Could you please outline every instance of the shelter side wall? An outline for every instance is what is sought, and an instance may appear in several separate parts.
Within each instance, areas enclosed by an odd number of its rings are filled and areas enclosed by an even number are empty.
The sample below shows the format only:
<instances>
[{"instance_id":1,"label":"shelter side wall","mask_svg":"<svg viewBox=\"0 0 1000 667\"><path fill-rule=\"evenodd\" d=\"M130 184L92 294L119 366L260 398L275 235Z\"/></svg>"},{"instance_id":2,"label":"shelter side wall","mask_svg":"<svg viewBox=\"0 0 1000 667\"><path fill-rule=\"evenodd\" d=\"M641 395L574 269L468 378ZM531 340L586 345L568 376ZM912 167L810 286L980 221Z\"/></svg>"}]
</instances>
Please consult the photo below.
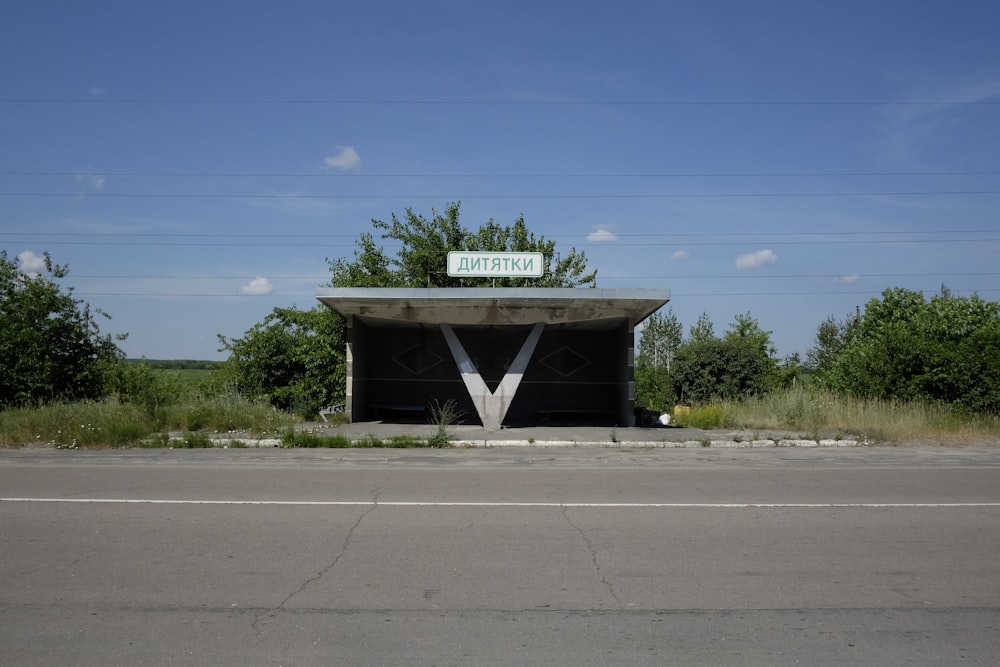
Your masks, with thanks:
<instances>
[{"instance_id":1,"label":"shelter side wall","mask_svg":"<svg viewBox=\"0 0 1000 667\"><path fill-rule=\"evenodd\" d=\"M369 329L358 317L350 316L347 321L346 382L345 411L349 420L353 422L362 421L367 418L365 407L367 396L368 353L369 346L368 341Z\"/></svg>"},{"instance_id":2,"label":"shelter side wall","mask_svg":"<svg viewBox=\"0 0 1000 667\"><path fill-rule=\"evenodd\" d=\"M635 426L634 343L634 327L629 323L625 321L616 333L617 342L614 349L619 360L616 365L618 373L616 392L617 400L617 424L624 426Z\"/></svg>"}]
</instances>

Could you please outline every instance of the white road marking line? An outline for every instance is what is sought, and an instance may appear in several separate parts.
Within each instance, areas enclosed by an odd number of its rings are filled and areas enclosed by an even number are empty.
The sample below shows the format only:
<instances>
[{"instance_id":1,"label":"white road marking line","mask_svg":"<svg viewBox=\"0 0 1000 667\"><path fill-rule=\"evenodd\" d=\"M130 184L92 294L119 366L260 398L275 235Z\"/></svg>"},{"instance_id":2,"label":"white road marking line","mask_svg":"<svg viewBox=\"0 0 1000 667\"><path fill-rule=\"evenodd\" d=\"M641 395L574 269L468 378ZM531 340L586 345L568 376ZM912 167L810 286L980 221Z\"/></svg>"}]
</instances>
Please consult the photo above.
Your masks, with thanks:
<instances>
[{"instance_id":1,"label":"white road marking line","mask_svg":"<svg viewBox=\"0 0 1000 667\"><path fill-rule=\"evenodd\" d=\"M772 508L806 509L855 508L866 509L893 508L977 508L1000 507L1000 502L946 503L707 503L657 503L619 502L611 503L589 502L514 502L496 501L492 502L452 501L312 501L149 499L83 498L52 498L0 497L0 502L92 504L215 505L322 506L448 507L487 508L491 507L558 508L636 508L723 509Z\"/></svg>"}]
</instances>

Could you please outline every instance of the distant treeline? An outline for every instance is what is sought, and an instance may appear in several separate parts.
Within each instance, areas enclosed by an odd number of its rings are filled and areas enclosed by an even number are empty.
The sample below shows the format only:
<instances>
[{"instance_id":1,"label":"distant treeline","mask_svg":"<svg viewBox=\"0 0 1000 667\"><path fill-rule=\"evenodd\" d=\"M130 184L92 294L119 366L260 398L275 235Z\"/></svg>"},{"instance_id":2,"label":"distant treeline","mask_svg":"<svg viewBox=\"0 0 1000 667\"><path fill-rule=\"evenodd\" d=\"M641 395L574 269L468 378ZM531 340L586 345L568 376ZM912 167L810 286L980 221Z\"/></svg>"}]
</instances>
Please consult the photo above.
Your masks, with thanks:
<instances>
[{"instance_id":1,"label":"distant treeline","mask_svg":"<svg viewBox=\"0 0 1000 667\"><path fill-rule=\"evenodd\" d=\"M199 360L167 360L145 359L126 359L131 363L145 363L152 368L170 370L212 370L218 368L223 362L219 361Z\"/></svg>"}]
</instances>

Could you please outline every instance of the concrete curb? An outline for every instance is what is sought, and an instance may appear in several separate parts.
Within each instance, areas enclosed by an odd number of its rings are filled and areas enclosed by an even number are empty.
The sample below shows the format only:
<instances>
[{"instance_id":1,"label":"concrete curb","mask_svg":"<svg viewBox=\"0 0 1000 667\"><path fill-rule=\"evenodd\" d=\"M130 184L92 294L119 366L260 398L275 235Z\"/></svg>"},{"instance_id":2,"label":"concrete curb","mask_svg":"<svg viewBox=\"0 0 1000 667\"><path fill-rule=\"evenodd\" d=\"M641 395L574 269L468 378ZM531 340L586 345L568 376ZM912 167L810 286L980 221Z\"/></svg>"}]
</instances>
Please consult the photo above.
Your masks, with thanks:
<instances>
[{"instance_id":1,"label":"concrete curb","mask_svg":"<svg viewBox=\"0 0 1000 667\"><path fill-rule=\"evenodd\" d=\"M829 447L856 447L864 445L854 440L807 440L785 439L779 441L763 440L740 442L721 440L685 441L557 441L534 442L525 440L480 441L462 440L452 441L452 447L534 447L538 448L553 447L585 447L665 449L690 448L716 448L739 449L788 447L808 448Z\"/></svg>"},{"instance_id":2,"label":"concrete curb","mask_svg":"<svg viewBox=\"0 0 1000 667\"><path fill-rule=\"evenodd\" d=\"M790 439L741 441L727 440L673 441L582 441L557 440L540 441L506 440L451 440L451 448L498 448L502 447L523 448L559 448L582 447L660 449L703 448L743 449L766 448L830 448L863 446L863 443L853 440L822 439L818 440ZM273 438L253 439L227 438L212 438L215 447L228 448L237 443L246 448L277 448L282 446L281 440ZM183 442L182 438L177 438L177 442Z\"/></svg>"}]
</instances>

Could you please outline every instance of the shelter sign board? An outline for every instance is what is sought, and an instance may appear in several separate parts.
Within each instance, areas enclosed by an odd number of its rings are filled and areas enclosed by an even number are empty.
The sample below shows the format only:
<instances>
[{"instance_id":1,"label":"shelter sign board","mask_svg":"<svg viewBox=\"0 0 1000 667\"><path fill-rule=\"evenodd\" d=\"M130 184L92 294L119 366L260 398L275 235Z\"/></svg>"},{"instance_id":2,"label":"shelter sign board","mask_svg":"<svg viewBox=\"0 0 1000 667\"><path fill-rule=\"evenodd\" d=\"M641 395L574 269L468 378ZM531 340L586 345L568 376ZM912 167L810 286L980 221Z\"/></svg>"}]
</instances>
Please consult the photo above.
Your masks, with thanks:
<instances>
[{"instance_id":1,"label":"shelter sign board","mask_svg":"<svg viewBox=\"0 0 1000 667\"><path fill-rule=\"evenodd\" d=\"M539 252L491 252L453 251L448 253L447 274L452 277L541 277L544 272L544 261L543 254Z\"/></svg>"}]
</instances>

